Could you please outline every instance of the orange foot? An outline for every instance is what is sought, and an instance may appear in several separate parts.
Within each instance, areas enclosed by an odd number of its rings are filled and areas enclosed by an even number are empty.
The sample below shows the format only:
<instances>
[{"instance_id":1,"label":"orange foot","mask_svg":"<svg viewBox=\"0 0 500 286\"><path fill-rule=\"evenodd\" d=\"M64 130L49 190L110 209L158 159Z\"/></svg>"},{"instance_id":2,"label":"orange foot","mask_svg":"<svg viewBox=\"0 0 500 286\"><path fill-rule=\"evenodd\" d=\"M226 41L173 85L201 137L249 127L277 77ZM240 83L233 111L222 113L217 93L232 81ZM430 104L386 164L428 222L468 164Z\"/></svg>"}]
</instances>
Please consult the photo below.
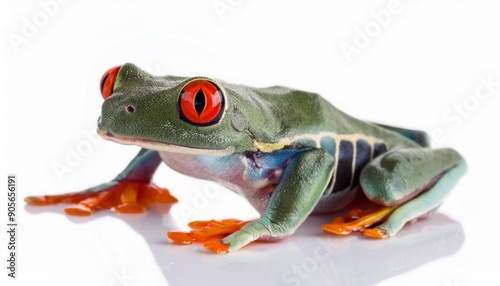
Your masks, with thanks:
<instances>
[{"instance_id":1,"label":"orange foot","mask_svg":"<svg viewBox=\"0 0 500 286\"><path fill-rule=\"evenodd\" d=\"M152 183L129 181L121 181L99 191L91 190L80 192L57 195L36 196L26 197L24 201L31 205L45 205L61 203L74 203L63 210L69 215L86 216L93 214L94 210L99 209L113 209L119 213L140 213L144 212L147 206L156 203L172 203L177 202L176 198L170 195L169 191L165 188L161 188Z\"/></svg>"},{"instance_id":2,"label":"orange foot","mask_svg":"<svg viewBox=\"0 0 500 286\"><path fill-rule=\"evenodd\" d=\"M358 209L353 210L345 217L338 217L330 224L326 224L322 226L323 230L340 235L346 235L352 232L357 232L361 231L364 235L375 238L383 238L387 237L387 233L382 229L376 228L367 228L384 220L385 220L396 207L383 207L366 211L362 211Z\"/></svg>"},{"instance_id":3,"label":"orange foot","mask_svg":"<svg viewBox=\"0 0 500 286\"><path fill-rule=\"evenodd\" d=\"M228 252L229 248L226 244L222 243L221 240L230 234L239 230L248 222L234 219L226 219L228 220L217 221L213 220L207 221L193 221L187 225L194 230L187 232L168 232L167 236L175 243L180 244L190 244L194 242L201 242L205 248L213 252L220 253Z\"/></svg>"}]
</instances>

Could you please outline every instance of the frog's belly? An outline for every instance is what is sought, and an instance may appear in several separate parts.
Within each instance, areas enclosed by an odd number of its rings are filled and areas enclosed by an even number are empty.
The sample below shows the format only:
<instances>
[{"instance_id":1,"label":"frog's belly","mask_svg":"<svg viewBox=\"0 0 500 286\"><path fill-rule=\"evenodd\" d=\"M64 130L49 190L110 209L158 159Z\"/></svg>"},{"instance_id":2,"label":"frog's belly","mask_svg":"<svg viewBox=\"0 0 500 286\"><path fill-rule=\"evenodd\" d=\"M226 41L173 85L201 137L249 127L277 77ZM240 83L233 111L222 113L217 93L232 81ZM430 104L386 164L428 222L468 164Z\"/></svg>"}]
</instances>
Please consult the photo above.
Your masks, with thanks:
<instances>
[{"instance_id":1,"label":"frog's belly","mask_svg":"<svg viewBox=\"0 0 500 286\"><path fill-rule=\"evenodd\" d=\"M159 152L161 158L166 165L172 169L178 172L195 178L214 181L236 192L245 197L256 210L263 213L267 207L273 190L282 175L279 169L274 170L275 174L274 181L264 177L260 178L250 178L248 172L246 157L239 154L235 154L227 156L204 156L183 154L164 152Z\"/></svg>"},{"instance_id":2,"label":"frog's belly","mask_svg":"<svg viewBox=\"0 0 500 286\"><path fill-rule=\"evenodd\" d=\"M177 172L193 177L206 180L215 181L245 197L256 210L261 214L266 210L276 186L281 178L284 167L285 168L289 158L295 154L295 151L284 151L280 153L271 155L261 154L235 154L227 156L205 156L182 154L166 152L159 152L160 156L165 164ZM356 192L349 189L339 192L331 193L322 197L315 208L314 213L320 213L331 212L340 209L354 199Z\"/></svg>"}]
</instances>

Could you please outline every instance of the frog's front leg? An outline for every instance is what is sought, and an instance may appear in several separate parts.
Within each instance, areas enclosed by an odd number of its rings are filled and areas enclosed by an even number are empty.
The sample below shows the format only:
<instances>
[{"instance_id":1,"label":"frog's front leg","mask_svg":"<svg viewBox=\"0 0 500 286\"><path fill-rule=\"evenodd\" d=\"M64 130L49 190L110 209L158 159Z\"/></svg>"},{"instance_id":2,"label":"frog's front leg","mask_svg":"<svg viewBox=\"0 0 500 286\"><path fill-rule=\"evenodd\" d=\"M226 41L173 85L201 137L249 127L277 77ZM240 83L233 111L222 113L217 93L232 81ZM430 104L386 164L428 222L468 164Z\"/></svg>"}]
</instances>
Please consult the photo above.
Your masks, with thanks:
<instances>
[{"instance_id":1,"label":"frog's front leg","mask_svg":"<svg viewBox=\"0 0 500 286\"><path fill-rule=\"evenodd\" d=\"M178 201L171 196L168 190L157 186L151 182L152 177L161 162L158 152L144 149L141 149L139 153L119 175L111 181L88 189L80 192L57 195L33 196L25 198L26 202L31 205L45 205L61 203L70 203L75 204L65 208L66 213L72 215L91 215L96 209L103 208L113 208L116 212L125 213L140 213L145 211L145 207L154 203L172 203Z\"/></svg>"},{"instance_id":2,"label":"frog's front leg","mask_svg":"<svg viewBox=\"0 0 500 286\"><path fill-rule=\"evenodd\" d=\"M209 250L220 253L236 250L258 239L278 239L293 233L313 210L325 189L332 175L334 162L334 158L326 151L322 149L312 149L297 154L291 157L283 172L280 180L273 193L268 207L260 219L248 222L231 221L215 222L202 222L204 226L208 225L211 227L203 231L192 231L188 233L170 232L169 236L174 242L188 244L204 235L204 246ZM207 234L211 236L207 241L206 237Z\"/></svg>"},{"instance_id":3,"label":"frog's front leg","mask_svg":"<svg viewBox=\"0 0 500 286\"><path fill-rule=\"evenodd\" d=\"M402 148L386 153L376 158L363 169L360 176L360 184L364 192L370 200L380 205L380 208L366 212L351 211L350 218L336 218L332 224L323 225L323 230L338 234L348 234L353 231L361 231L368 236L378 238L383 238L395 235L407 222L412 221L426 214L439 207L447 194L466 170L466 164L462 156L452 149ZM369 228L380 223L377 227Z\"/></svg>"}]
</instances>

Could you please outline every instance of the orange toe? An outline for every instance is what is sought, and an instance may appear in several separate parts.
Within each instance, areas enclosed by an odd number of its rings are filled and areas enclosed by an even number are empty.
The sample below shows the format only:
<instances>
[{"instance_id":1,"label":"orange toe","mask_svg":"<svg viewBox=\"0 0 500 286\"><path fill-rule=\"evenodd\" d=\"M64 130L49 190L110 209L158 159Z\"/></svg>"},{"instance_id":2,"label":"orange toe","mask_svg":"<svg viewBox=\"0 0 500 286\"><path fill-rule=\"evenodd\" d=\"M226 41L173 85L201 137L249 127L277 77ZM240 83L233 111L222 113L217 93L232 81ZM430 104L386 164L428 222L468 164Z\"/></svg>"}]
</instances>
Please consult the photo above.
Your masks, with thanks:
<instances>
[{"instance_id":1,"label":"orange toe","mask_svg":"<svg viewBox=\"0 0 500 286\"><path fill-rule=\"evenodd\" d=\"M30 196L25 198L24 199L24 200L27 204L32 205L43 205L50 204L45 200L44 196Z\"/></svg>"},{"instance_id":2,"label":"orange toe","mask_svg":"<svg viewBox=\"0 0 500 286\"><path fill-rule=\"evenodd\" d=\"M93 214L93 210L90 208L86 206L80 204L76 204L66 207L64 210L65 213L69 215L82 216L89 216Z\"/></svg>"},{"instance_id":3,"label":"orange toe","mask_svg":"<svg viewBox=\"0 0 500 286\"><path fill-rule=\"evenodd\" d=\"M366 229L362 232L364 235L369 237L381 239L386 238L388 237L387 233L385 230L377 228L369 228L371 229Z\"/></svg>"},{"instance_id":4,"label":"orange toe","mask_svg":"<svg viewBox=\"0 0 500 286\"><path fill-rule=\"evenodd\" d=\"M147 206L156 203L175 203L179 201L175 197L171 195L168 189L159 187L153 183L148 184L143 184L139 187L139 191L137 197L137 202L142 205Z\"/></svg>"},{"instance_id":5,"label":"orange toe","mask_svg":"<svg viewBox=\"0 0 500 286\"><path fill-rule=\"evenodd\" d=\"M210 251L217 253L225 253L229 252L229 246L223 243L219 240L212 240L204 243L204 248Z\"/></svg>"},{"instance_id":6,"label":"orange toe","mask_svg":"<svg viewBox=\"0 0 500 286\"><path fill-rule=\"evenodd\" d=\"M185 245L193 243L194 241L193 237L188 233L186 232L168 232L167 235L170 240L175 243L180 244L185 244Z\"/></svg>"},{"instance_id":7,"label":"orange toe","mask_svg":"<svg viewBox=\"0 0 500 286\"><path fill-rule=\"evenodd\" d=\"M326 224L322 226L322 229L328 232L333 233L339 235L346 235L351 233L351 231L347 228L345 227L341 224Z\"/></svg>"},{"instance_id":8,"label":"orange toe","mask_svg":"<svg viewBox=\"0 0 500 286\"><path fill-rule=\"evenodd\" d=\"M79 193L71 193L60 195L53 195L33 196L29 196L24 199L25 202L31 205L46 205L62 203L77 203L82 200L83 200L88 197L87 192L83 192Z\"/></svg>"},{"instance_id":9,"label":"orange toe","mask_svg":"<svg viewBox=\"0 0 500 286\"><path fill-rule=\"evenodd\" d=\"M114 208L115 211L119 213L129 213L131 214L144 213L146 210L147 209L143 206L139 204L135 203L124 203Z\"/></svg>"}]
</instances>

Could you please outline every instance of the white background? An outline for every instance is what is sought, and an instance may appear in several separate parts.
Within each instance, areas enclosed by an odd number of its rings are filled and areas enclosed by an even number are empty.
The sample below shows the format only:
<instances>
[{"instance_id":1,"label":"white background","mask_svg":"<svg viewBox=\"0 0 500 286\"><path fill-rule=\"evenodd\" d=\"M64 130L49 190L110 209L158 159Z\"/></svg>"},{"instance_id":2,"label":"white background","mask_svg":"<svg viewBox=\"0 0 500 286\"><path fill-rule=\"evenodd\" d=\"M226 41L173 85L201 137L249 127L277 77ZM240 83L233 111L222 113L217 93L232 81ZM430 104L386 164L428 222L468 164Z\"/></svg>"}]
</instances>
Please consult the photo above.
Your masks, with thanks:
<instances>
[{"instance_id":1,"label":"white background","mask_svg":"<svg viewBox=\"0 0 500 286\"><path fill-rule=\"evenodd\" d=\"M498 164L500 160L498 138L500 82L500 1L452 1L372 2L282 1L277 2L221 0L217 1L85 1L64 3L41 1L2 1L0 5L1 33L1 125L0 174L16 173L19 181L19 196L76 191L112 179L139 149L99 140L92 143L84 133L93 133L102 101L98 87L101 74L112 66L130 61L151 73L189 76L202 75L257 87L282 85L320 93L336 106L350 114L367 120L442 133L434 137L436 146L448 146L459 150L468 161L469 170L433 218L407 226L397 237L383 241L366 239L359 236L337 237L321 233L320 225L331 220L333 216L312 217L289 239L276 243L258 243L228 255L212 255L198 246L178 246L170 244L164 235L168 230L183 229L190 220L232 217L248 220L256 215L243 199L220 187L179 175L162 166L154 181L170 189L181 201L163 215L153 210L142 216L119 216L106 210L90 218L71 218L62 214L62 207L28 208L19 200L18 279L8 279L4 262L0 263L0 285L238 285L441 285L499 285L498 260L500 249L498 241ZM487 98L477 99L476 88L483 92L480 77L497 83ZM0 232L0 262L7 258L7 233ZM57 175L53 167L58 164L69 166L70 172ZM85 151L78 161L66 161L78 148ZM358 50L347 58L340 47L349 45ZM6 221L6 195L0 195L0 208ZM366 28L370 34L362 43L361 35ZM375 19L388 14L383 24ZM460 116L453 108L465 109Z\"/></svg>"}]
</instances>

